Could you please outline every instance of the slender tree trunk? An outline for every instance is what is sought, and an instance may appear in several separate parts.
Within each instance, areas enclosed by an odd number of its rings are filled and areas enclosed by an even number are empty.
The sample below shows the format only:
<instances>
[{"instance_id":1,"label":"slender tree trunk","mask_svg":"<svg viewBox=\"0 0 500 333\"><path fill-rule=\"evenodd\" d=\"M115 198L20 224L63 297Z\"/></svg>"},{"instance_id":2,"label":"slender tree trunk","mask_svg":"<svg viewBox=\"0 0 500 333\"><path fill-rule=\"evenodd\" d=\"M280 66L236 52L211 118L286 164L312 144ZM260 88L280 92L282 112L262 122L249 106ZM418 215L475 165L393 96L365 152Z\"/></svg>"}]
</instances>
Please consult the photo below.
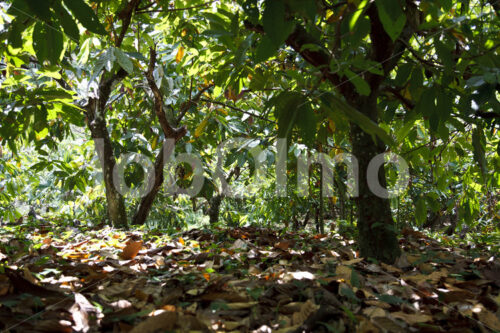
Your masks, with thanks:
<instances>
[{"instance_id":1,"label":"slender tree trunk","mask_svg":"<svg viewBox=\"0 0 500 333\"><path fill-rule=\"evenodd\" d=\"M111 141L107 129L103 111L101 110L100 103L95 99L91 99L87 108L88 125L93 139L95 143L97 152L102 166L107 203L108 217L113 227L127 227L127 219L124 200L123 196L119 193L114 184L113 177L113 172L116 162Z\"/></svg>"},{"instance_id":2,"label":"slender tree trunk","mask_svg":"<svg viewBox=\"0 0 500 333\"><path fill-rule=\"evenodd\" d=\"M393 263L400 253L399 247L394 227L390 206L389 199L380 198L369 189L367 181L367 170L369 162L377 155L384 152L384 147L378 139L375 143L372 136L366 133L358 126L352 123L351 126L351 134L354 156L358 159L359 165L359 195L356 199L357 206L360 255L365 258L369 257L376 258L387 263ZM377 117L377 112L376 97L362 98L357 104L358 110L376 121ZM381 186L386 187L385 172L383 167L380 167L378 177Z\"/></svg>"},{"instance_id":3,"label":"slender tree trunk","mask_svg":"<svg viewBox=\"0 0 500 333\"><path fill-rule=\"evenodd\" d=\"M318 211L319 209L319 233L324 234L324 216L323 197L323 179L322 174L321 174L319 186L320 187L319 202Z\"/></svg>"},{"instance_id":4,"label":"slender tree trunk","mask_svg":"<svg viewBox=\"0 0 500 333\"><path fill-rule=\"evenodd\" d=\"M209 201L209 208L208 212L210 224L212 225L218 222L219 218L221 202L222 202L223 196L222 194L217 194L219 195L214 195Z\"/></svg>"},{"instance_id":5,"label":"slender tree trunk","mask_svg":"<svg viewBox=\"0 0 500 333\"><path fill-rule=\"evenodd\" d=\"M144 196L141 200L137 210L134 215L132 219L132 224L136 225L140 225L144 224L147 218L156 196L160 190L164 180L164 176L163 171L165 156L165 149L171 148L169 147L162 146L156 158L154 166L154 182L152 187L149 193ZM167 157L173 149L170 149L170 152L167 152Z\"/></svg>"},{"instance_id":6,"label":"slender tree trunk","mask_svg":"<svg viewBox=\"0 0 500 333\"><path fill-rule=\"evenodd\" d=\"M187 131L185 127L177 128L173 127L169 122L166 117L163 109L164 107L163 97L154 80L153 73L156 63L157 54L155 48L150 48L150 59L147 72L145 73L149 86L153 93L154 99L154 110L163 132L166 138L174 140L174 141L171 147L165 141L156 158L154 166L154 181L153 186L149 192L142 198L138 208L132 219L132 224L139 225L144 224L148 216L157 194L160 190L164 180L163 169L165 164L165 160L172 152L175 144L185 135ZM181 114L187 106L187 104L191 105L190 102L181 107Z\"/></svg>"}]
</instances>

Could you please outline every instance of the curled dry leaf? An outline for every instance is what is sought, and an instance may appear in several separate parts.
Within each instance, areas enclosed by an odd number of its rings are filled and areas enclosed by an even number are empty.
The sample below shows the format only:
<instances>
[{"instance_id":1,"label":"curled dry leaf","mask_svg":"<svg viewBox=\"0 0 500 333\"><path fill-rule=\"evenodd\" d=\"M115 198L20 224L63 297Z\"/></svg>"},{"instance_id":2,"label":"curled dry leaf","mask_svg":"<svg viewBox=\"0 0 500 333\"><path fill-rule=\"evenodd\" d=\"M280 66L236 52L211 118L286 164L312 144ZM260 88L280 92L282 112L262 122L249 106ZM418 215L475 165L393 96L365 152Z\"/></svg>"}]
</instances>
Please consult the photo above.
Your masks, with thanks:
<instances>
[{"instance_id":1,"label":"curled dry leaf","mask_svg":"<svg viewBox=\"0 0 500 333\"><path fill-rule=\"evenodd\" d=\"M143 243L142 241L136 241L130 240L122 251L120 255L121 258L125 260L129 260L134 258L138 253L142 247Z\"/></svg>"},{"instance_id":2,"label":"curled dry leaf","mask_svg":"<svg viewBox=\"0 0 500 333\"><path fill-rule=\"evenodd\" d=\"M282 240L284 241L276 242L274 245L275 248L280 249L284 251L288 250L289 248L293 246L295 242L291 240Z\"/></svg>"}]
</instances>

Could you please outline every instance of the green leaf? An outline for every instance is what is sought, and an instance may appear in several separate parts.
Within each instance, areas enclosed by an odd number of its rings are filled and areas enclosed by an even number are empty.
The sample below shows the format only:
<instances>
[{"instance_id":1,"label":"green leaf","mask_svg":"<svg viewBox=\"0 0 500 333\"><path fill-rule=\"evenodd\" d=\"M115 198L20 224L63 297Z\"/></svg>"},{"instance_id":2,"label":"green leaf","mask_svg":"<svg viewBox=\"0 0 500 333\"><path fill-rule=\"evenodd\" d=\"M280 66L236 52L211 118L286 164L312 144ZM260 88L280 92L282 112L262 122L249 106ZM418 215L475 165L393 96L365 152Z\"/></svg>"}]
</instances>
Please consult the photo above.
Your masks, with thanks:
<instances>
[{"instance_id":1,"label":"green leaf","mask_svg":"<svg viewBox=\"0 0 500 333\"><path fill-rule=\"evenodd\" d=\"M117 48L114 48L114 54L116 58L116 60L121 67L130 74L132 73L134 68L133 63L130 59L124 52Z\"/></svg>"},{"instance_id":2,"label":"green leaf","mask_svg":"<svg viewBox=\"0 0 500 333\"><path fill-rule=\"evenodd\" d=\"M447 12L452 8L453 4L452 0L439 0L439 2L444 11Z\"/></svg>"},{"instance_id":3,"label":"green leaf","mask_svg":"<svg viewBox=\"0 0 500 333\"><path fill-rule=\"evenodd\" d=\"M427 216L427 209L426 205L425 198L419 198L415 204L415 218L418 225L422 225L425 223Z\"/></svg>"},{"instance_id":4,"label":"green leaf","mask_svg":"<svg viewBox=\"0 0 500 333\"><path fill-rule=\"evenodd\" d=\"M304 142L308 147L312 147L316 136L316 129L317 121L316 116L313 110L310 105L307 101L301 101L301 104L296 106L298 110L297 121L297 125L300 131L300 135Z\"/></svg>"},{"instance_id":5,"label":"green leaf","mask_svg":"<svg viewBox=\"0 0 500 333\"><path fill-rule=\"evenodd\" d=\"M316 16L317 10L316 3L315 1L293 0L288 0L287 2L290 6L292 11L297 12L302 15L308 18L309 20L314 21Z\"/></svg>"},{"instance_id":6,"label":"green leaf","mask_svg":"<svg viewBox=\"0 0 500 333\"><path fill-rule=\"evenodd\" d=\"M416 111L426 117L430 117L437 112L436 109L435 98L436 100L436 90L434 87L430 87L422 93L420 100L416 106Z\"/></svg>"},{"instance_id":7,"label":"green leaf","mask_svg":"<svg viewBox=\"0 0 500 333\"><path fill-rule=\"evenodd\" d=\"M105 69L109 71L113 68L114 62L116 59L115 55L114 48L110 48L100 56L95 65L93 71L90 81L91 82L98 76L101 70L105 68Z\"/></svg>"},{"instance_id":8,"label":"green leaf","mask_svg":"<svg viewBox=\"0 0 500 333\"><path fill-rule=\"evenodd\" d=\"M37 57L40 62L42 62L45 60L49 60L53 64L57 63L63 50L63 40L61 32L57 30L53 27L49 27L46 23L39 21L35 25L33 35L33 47L35 51Z\"/></svg>"},{"instance_id":9,"label":"green leaf","mask_svg":"<svg viewBox=\"0 0 500 333\"><path fill-rule=\"evenodd\" d=\"M387 134L388 133L365 115L331 93L324 93L321 98L327 114L330 118L335 119L336 113L340 111L348 120L353 122L362 128L366 133L377 136L385 143L390 146L394 146L395 143L391 136Z\"/></svg>"},{"instance_id":10,"label":"green leaf","mask_svg":"<svg viewBox=\"0 0 500 333\"><path fill-rule=\"evenodd\" d=\"M404 303L405 301L401 298L393 295L385 294L376 294L377 298L381 301L392 305L399 305Z\"/></svg>"},{"instance_id":11,"label":"green leaf","mask_svg":"<svg viewBox=\"0 0 500 333\"><path fill-rule=\"evenodd\" d=\"M366 96L368 96L369 95L371 91L370 87L366 81L359 75L347 69L348 70L344 70L344 72L347 77L349 81L353 83L355 87L359 94Z\"/></svg>"},{"instance_id":12,"label":"green leaf","mask_svg":"<svg viewBox=\"0 0 500 333\"><path fill-rule=\"evenodd\" d=\"M80 23L88 30L97 34L105 35L106 31L103 25L100 23L98 18L90 6L89 6L82 0L63 0L65 5L73 14Z\"/></svg>"},{"instance_id":13,"label":"green leaf","mask_svg":"<svg viewBox=\"0 0 500 333\"><path fill-rule=\"evenodd\" d=\"M344 296L354 303L359 303L360 301L360 300L356 295L353 290L349 288L346 285L339 290L339 295Z\"/></svg>"},{"instance_id":14,"label":"green leaf","mask_svg":"<svg viewBox=\"0 0 500 333\"><path fill-rule=\"evenodd\" d=\"M441 92L437 95L436 108L439 114L440 121L443 122L447 121L450 116L453 106L453 98L448 94L442 91L439 91Z\"/></svg>"},{"instance_id":15,"label":"green leaf","mask_svg":"<svg viewBox=\"0 0 500 333\"><path fill-rule=\"evenodd\" d=\"M39 96L48 101L51 100L73 100L72 94L67 91L63 89L57 88L44 88L46 89L41 88L40 89L36 89L32 92L37 96Z\"/></svg>"},{"instance_id":16,"label":"green leaf","mask_svg":"<svg viewBox=\"0 0 500 333\"><path fill-rule=\"evenodd\" d=\"M407 137L408 133L413 129L415 121L416 121L416 117L407 117L410 118L406 120L404 126L397 131L396 133L396 137L398 141L402 141L403 139Z\"/></svg>"},{"instance_id":17,"label":"green leaf","mask_svg":"<svg viewBox=\"0 0 500 333\"><path fill-rule=\"evenodd\" d=\"M11 23L8 36L8 42L11 47L16 48L21 48L23 45L22 34L25 29L25 25L23 23L20 18L15 18Z\"/></svg>"},{"instance_id":18,"label":"green leaf","mask_svg":"<svg viewBox=\"0 0 500 333\"><path fill-rule=\"evenodd\" d=\"M22 20L26 19L30 16L26 16L28 15L32 16L36 14L32 12L31 8L27 2L26 0L14 0L11 5L7 11L7 14L12 15L18 17Z\"/></svg>"},{"instance_id":19,"label":"green leaf","mask_svg":"<svg viewBox=\"0 0 500 333\"><path fill-rule=\"evenodd\" d=\"M370 23L368 16L364 15L359 19L358 18L356 25L353 29L352 34L349 35L349 39L352 45L352 47L354 47L360 43L369 33L371 28Z\"/></svg>"},{"instance_id":20,"label":"green leaf","mask_svg":"<svg viewBox=\"0 0 500 333\"><path fill-rule=\"evenodd\" d=\"M443 64L447 69L452 67L454 64L453 59L453 55L452 51L447 45L442 42L438 40L437 39L434 43L438 57L442 62Z\"/></svg>"},{"instance_id":21,"label":"green leaf","mask_svg":"<svg viewBox=\"0 0 500 333\"><path fill-rule=\"evenodd\" d=\"M400 4L398 0L377 0L376 4L380 20L385 30L392 40L395 41L401 33L405 25L406 21L406 17L404 13L401 8Z\"/></svg>"},{"instance_id":22,"label":"green leaf","mask_svg":"<svg viewBox=\"0 0 500 333\"><path fill-rule=\"evenodd\" d=\"M482 174L485 175L487 174L487 164L485 156L485 140L483 131L479 128L475 128L473 131L472 136L472 142L474 150L473 152L474 158L479 165Z\"/></svg>"},{"instance_id":23,"label":"green leaf","mask_svg":"<svg viewBox=\"0 0 500 333\"><path fill-rule=\"evenodd\" d=\"M254 60L258 63L266 60L275 54L278 49L273 43L268 36L263 36L261 40L261 41L257 47L255 58Z\"/></svg>"},{"instance_id":24,"label":"green leaf","mask_svg":"<svg viewBox=\"0 0 500 333\"><path fill-rule=\"evenodd\" d=\"M29 13L32 14L37 17L48 23L51 22L52 14L51 15L49 4L50 6L50 1L30 0L24 0L28 6L30 10Z\"/></svg>"},{"instance_id":25,"label":"green leaf","mask_svg":"<svg viewBox=\"0 0 500 333\"><path fill-rule=\"evenodd\" d=\"M86 64L89 58L90 54L90 48L92 40L91 38L86 38L82 44L81 43L80 51L77 58L79 64Z\"/></svg>"},{"instance_id":26,"label":"green leaf","mask_svg":"<svg viewBox=\"0 0 500 333\"><path fill-rule=\"evenodd\" d=\"M81 109L73 105L66 104L62 104L61 107L61 115L64 121L77 126L84 126L84 110Z\"/></svg>"},{"instance_id":27,"label":"green leaf","mask_svg":"<svg viewBox=\"0 0 500 333\"><path fill-rule=\"evenodd\" d=\"M232 33L225 30L208 29L202 32L203 35L211 37L216 37L229 36L233 36Z\"/></svg>"},{"instance_id":28,"label":"green leaf","mask_svg":"<svg viewBox=\"0 0 500 333\"><path fill-rule=\"evenodd\" d=\"M34 119L34 125L33 127L35 131L39 132L43 130L43 129L47 127L47 120L48 112L45 106L42 104L35 110Z\"/></svg>"},{"instance_id":29,"label":"green leaf","mask_svg":"<svg viewBox=\"0 0 500 333\"><path fill-rule=\"evenodd\" d=\"M53 9L56 14L57 19L59 23L62 27L66 35L71 38L74 42L79 43L80 36L78 27L76 23L73 18L62 5L60 1L53 1Z\"/></svg>"},{"instance_id":30,"label":"green leaf","mask_svg":"<svg viewBox=\"0 0 500 333\"><path fill-rule=\"evenodd\" d=\"M265 4L266 6L263 15L263 24L264 30L274 45L275 47L279 48L290 34L294 27L294 23L289 21L285 21L285 3L281 0L266 0Z\"/></svg>"},{"instance_id":31,"label":"green leaf","mask_svg":"<svg viewBox=\"0 0 500 333\"><path fill-rule=\"evenodd\" d=\"M354 268L351 272L351 277L350 282L352 286L356 288L360 288L361 287L359 275Z\"/></svg>"},{"instance_id":32,"label":"green leaf","mask_svg":"<svg viewBox=\"0 0 500 333\"><path fill-rule=\"evenodd\" d=\"M303 95L293 92L286 92L288 93L283 93L277 98L275 108L275 115L278 120L278 137L290 139L293 127L296 123L299 112L299 107L304 101Z\"/></svg>"},{"instance_id":33,"label":"green leaf","mask_svg":"<svg viewBox=\"0 0 500 333\"><path fill-rule=\"evenodd\" d=\"M403 86L407 81L409 77L413 67L413 64L409 63L405 63L398 66L396 77L394 80L394 84L397 86Z\"/></svg>"},{"instance_id":34,"label":"green leaf","mask_svg":"<svg viewBox=\"0 0 500 333\"><path fill-rule=\"evenodd\" d=\"M252 43L253 39L253 33L248 36L245 39L240 45L238 49L235 53L235 58L234 62L236 66L241 66L245 60L245 56Z\"/></svg>"},{"instance_id":35,"label":"green leaf","mask_svg":"<svg viewBox=\"0 0 500 333\"><path fill-rule=\"evenodd\" d=\"M349 30L352 31L353 31L359 18L360 18L366 7L366 5L368 2L368 0L363 0L359 5L358 7L352 16L349 22Z\"/></svg>"}]
</instances>

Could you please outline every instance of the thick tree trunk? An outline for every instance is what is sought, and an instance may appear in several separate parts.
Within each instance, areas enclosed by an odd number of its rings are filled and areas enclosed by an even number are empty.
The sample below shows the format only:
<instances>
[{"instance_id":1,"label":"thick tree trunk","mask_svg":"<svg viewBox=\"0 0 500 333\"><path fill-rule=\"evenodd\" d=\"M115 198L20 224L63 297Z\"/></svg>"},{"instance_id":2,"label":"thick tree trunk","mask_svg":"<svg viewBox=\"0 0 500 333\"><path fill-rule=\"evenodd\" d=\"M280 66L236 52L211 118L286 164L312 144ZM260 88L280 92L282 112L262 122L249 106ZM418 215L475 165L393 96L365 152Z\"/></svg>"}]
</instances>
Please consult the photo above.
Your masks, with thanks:
<instances>
[{"instance_id":1,"label":"thick tree trunk","mask_svg":"<svg viewBox=\"0 0 500 333\"><path fill-rule=\"evenodd\" d=\"M100 109L100 104L96 99L91 99L87 108L88 125L93 139L95 143L97 152L102 166L107 203L108 216L112 226L122 228L127 228L127 219L123 195L119 193L114 184L113 177L113 171L116 161L114 156L112 144L107 129L104 114Z\"/></svg>"},{"instance_id":2,"label":"thick tree trunk","mask_svg":"<svg viewBox=\"0 0 500 333\"><path fill-rule=\"evenodd\" d=\"M353 155L358 159L359 165L359 195L356 199L357 207L360 255L365 258L372 257L387 263L393 263L399 255L400 251L390 208L389 200L377 196L369 189L367 179L367 173L368 165L374 156L384 152L384 147L378 139L375 143L372 136L366 133L357 125L351 123L351 134L353 149ZM358 104L357 109L376 122L377 114L376 97L362 99ZM386 187L385 172L382 166L379 170L378 178L381 186Z\"/></svg>"}]
</instances>

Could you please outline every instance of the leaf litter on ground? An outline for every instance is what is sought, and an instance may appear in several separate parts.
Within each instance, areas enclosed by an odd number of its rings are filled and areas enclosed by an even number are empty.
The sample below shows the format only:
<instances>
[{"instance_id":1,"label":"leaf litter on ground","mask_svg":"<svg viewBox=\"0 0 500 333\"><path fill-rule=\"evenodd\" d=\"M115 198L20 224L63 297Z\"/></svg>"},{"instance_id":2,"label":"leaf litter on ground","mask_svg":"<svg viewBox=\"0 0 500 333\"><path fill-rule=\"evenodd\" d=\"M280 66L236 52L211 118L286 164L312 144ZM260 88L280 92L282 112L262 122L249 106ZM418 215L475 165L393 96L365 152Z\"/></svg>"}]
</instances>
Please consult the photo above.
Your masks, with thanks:
<instances>
[{"instance_id":1,"label":"leaf litter on ground","mask_svg":"<svg viewBox=\"0 0 500 333\"><path fill-rule=\"evenodd\" d=\"M354 242L335 233L313 235L305 233L280 233L262 228L246 227L211 231L195 229L170 236L138 230L127 232L107 228L79 233L75 230L58 236L48 228L24 229L26 239L4 230L0 239L0 327L7 332L163 332L167 331L232 332L475 332L500 331L500 260L486 251L471 257L466 249L447 247L419 232L405 231L400 241L403 253L393 266L359 257Z\"/></svg>"}]
</instances>

